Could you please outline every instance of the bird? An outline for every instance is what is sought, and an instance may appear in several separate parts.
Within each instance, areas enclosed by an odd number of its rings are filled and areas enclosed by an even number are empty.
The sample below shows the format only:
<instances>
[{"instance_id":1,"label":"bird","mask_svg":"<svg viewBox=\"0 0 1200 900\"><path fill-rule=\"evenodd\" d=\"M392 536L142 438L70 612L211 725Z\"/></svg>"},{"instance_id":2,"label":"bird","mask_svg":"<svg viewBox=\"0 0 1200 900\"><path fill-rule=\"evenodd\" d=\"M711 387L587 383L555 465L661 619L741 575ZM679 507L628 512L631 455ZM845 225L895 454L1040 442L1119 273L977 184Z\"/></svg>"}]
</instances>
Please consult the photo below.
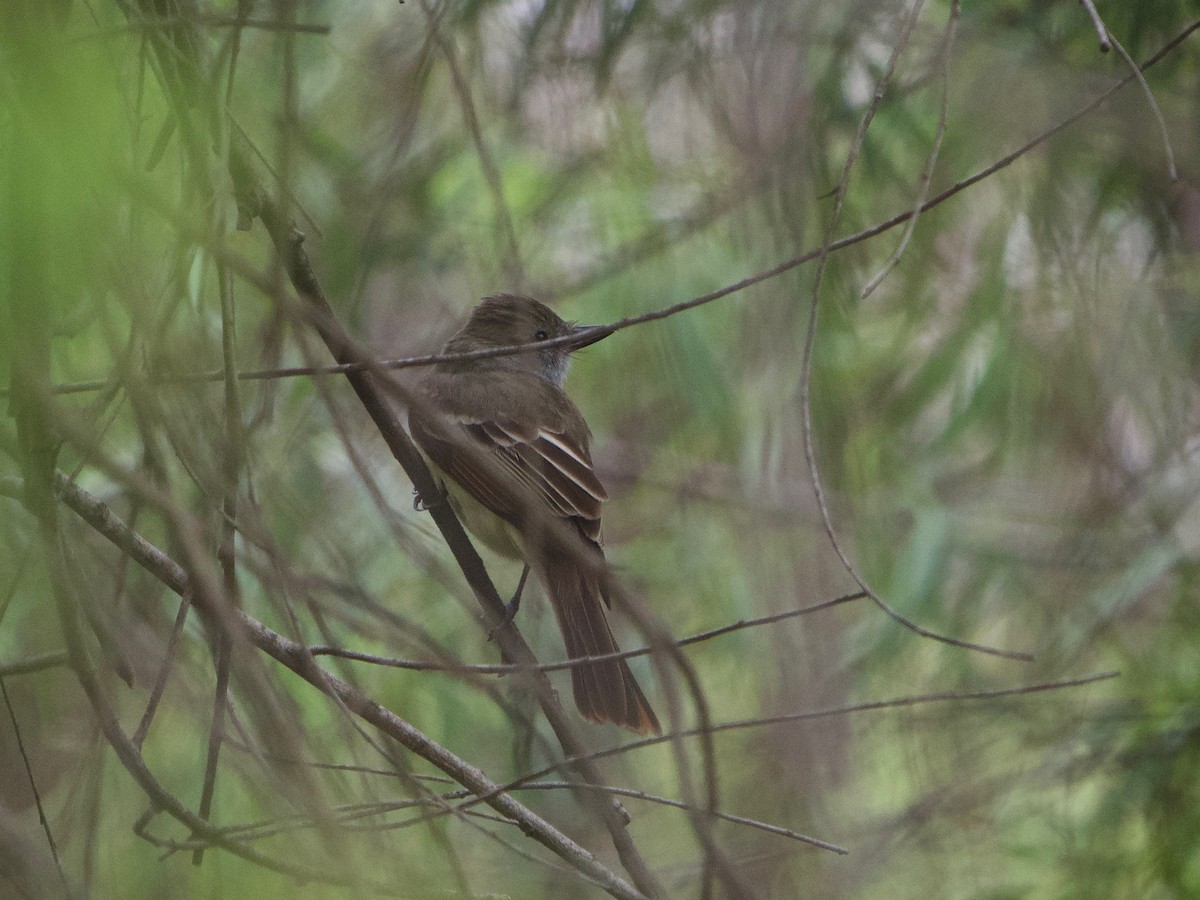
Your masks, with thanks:
<instances>
[{"instance_id":1,"label":"bird","mask_svg":"<svg viewBox=\"0 0 1200 900\"><path fill-rule=\"evenodd\" d=\"M611 334L611 328L570 324L542 302L527 296L507 293L485 297L441 350L446 355L567 338L559 344L501 356L438 361L419 382L421 401L409 410L410 431L440 480L447 500L467 529L496 554L525 563L504 624L515 614L528 573L532 570L550 601L570 660L619 653L608 619L610 600L601 526L601 506L608 496L593 467L590 450L591 432L583 416L563 388L573 353ZM593 722L617 724L642 734L662 732L657 718L624 658L582 663L571 668L573 698L582 717Z\"/></svg>"}]
</instances>

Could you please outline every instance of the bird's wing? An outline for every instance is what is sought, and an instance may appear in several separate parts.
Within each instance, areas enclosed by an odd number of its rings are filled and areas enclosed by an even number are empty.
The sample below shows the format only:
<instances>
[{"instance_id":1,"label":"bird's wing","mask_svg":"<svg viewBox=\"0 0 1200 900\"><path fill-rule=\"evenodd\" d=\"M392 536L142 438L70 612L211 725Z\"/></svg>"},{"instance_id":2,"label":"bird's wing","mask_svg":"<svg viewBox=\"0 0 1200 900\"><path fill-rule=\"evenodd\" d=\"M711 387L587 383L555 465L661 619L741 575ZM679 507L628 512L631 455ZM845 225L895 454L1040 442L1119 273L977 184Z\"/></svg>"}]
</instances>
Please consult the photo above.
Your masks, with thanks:
<instances>
[{"instance_id":1,"label":"bird's wing","mask_svg":"<svg viewBox=\"0 0 1200 900\"><path fill-rule=\"evenodd\" d=\"M431 429L420 417L412 420L413 436L434 463L488 509L522 529L532 526L541 515L573 520L583 535L598 544L601 538L600 508L607 495L593 469L588 447L564 432L545 427L523 428L505 420L477 421L453 415Z\"/></svg>"}]
</instances>

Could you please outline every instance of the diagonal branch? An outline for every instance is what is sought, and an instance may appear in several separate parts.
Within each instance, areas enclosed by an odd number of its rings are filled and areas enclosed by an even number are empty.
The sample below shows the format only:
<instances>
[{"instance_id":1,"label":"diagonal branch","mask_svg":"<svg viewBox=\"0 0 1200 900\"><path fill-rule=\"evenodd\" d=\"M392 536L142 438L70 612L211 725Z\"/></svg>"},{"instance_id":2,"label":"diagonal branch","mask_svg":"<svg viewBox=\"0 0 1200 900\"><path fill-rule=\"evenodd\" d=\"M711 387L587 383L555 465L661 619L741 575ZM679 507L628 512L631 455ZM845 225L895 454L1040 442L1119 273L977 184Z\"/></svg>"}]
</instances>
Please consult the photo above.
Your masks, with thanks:
<instances>
[{"instance_id":1,"label":"diagonal branch","mask_svg":"<svg viewBox=\"0 0 1200 900\"><path fill-rule=\"evenodd\" d=\"M274 202L260 195L260 215L297 291L312 309L311 320L337 362L369 363L370 359L338 325L302 246L303 237L283 215ZM421 496L438 497L439 488L413 443L404 430L379 381L369 371L348 372L347 378L390 450ZM538 660L512 623L497 632L497 639L507 658L522 668L522 676L528 679L548 720L568 756L579 756L584 746L545 675L534 671ZM502 622L505 608L479 556L449 504L434 504L429 511L476 596L493 621ZM606 823L624 863L641 887L654 884L654 879L633 844L620 816L604 802L590 804ZM231 167L243 180L251 176L235 147L231 154ZM586 782L603 783L598 771L586 767L579 772Z\"/></svg>"},{"instance_id":2,"label":"diagonal branch","mask_svg":"<svg viewBox=\"0 0 1200 900\"><path fill-rule=\"evenodd\" d=\"M228 167L241 222L260 217L275 247L278 259L309 312L309 318L337 362L369 363L369 359L338 324L302 246L303 236L296 230L285 207L278 205L259 184L245 139L234 134L229 144ZM173 110L182 127L191 121L186 97L203 102L207 97L200 56L202 44L195 28L179 27L169 37L154 32L156 52L163 57L159 73ZM422 496L437 496L437 486L389 402L375 370L349 373L347 378L393 454ZM430 512L482 606L499 623L505 609L480 559L448 504L437 505ZM620 814L601 799L585 793L584 800L607 827L623 864L643 893L655 896L664 893L632 841ZM532 685L544 713L568 756L582 756L584 747L544 673L530 672L522 674ZM537 660L517 630L509 626L498 637L507 658L521 664L536 665ZM577 771L584 781L604 783L595 767L587 763ZM257 279L266 297L279 297L277 279ZM290 43L285 45L285 64L290 61ZM321 689L336 694L331 682ZM284 171L283 184L289 183Z\"/></svg>"},{"instance_id":3,"label":"diagonal branch","mask_svg":"<svg viewBox=\"0 0 1200 900\"><path fill-rule=\"evenodd\" d=\"M602 865L585 849L507 794L478 769L435 742L371 698L315 664L303 646L274 631L238 609L228 613L249 642L377 728L466 787L527 834L616 897L634 899L646 896ZM59 474L55 485L62 501L92 527L182 598L190 588L189 576L182 566L131 529L105 504ZM96 684L92 684L107 716L100 720L119 757L151 797L164 810L210 842L279 871L294 872L229 839L225 833L191 813L156 784L137 751L120 730ZM310 879L327 883L330 877L305 873Z\"/></svg>"}]
</instances>

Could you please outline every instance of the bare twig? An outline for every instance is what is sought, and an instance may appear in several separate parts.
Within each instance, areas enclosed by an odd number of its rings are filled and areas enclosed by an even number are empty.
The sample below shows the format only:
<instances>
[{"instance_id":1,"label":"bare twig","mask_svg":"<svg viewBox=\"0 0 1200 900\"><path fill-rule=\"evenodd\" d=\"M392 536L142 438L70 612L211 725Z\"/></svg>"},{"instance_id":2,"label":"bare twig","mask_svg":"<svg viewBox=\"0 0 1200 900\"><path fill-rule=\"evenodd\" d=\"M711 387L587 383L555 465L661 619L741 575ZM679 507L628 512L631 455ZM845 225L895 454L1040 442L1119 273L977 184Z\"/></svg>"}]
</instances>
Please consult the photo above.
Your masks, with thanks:
<instances>
[{"instance_id":1,"label":"bare twig","mask_svg":"<svg viewBox=\"0 0 1200 900\"><path fill-rule=\"evenodd\" d=\"M1138 65L1123 46L1107 28L1100 16L1093 0L1080 0L1090 18L1099 38L1099 49L1106 54L1114 45L1137 80L1145 96L1159 128L1167 161L1169 177L1173 183L1179 181L1175 158L1166 123L1160 108L1142 72Z\"/></svg>"},{"instance_id":2,"label":"bare twig","mask_svg":"<svg viewBox=\"0 0 1200 900\"><path fill-rule=\"evenodd\" d=\"M46 815L43 801L34 776L29 756L22 737L21 732L6 686L4 677L0 674L0 689L13 730L18 750L35 803L40 823L66 896L70 898L71 890L61 863L53 833Z\"/></svg>"},{"instance_id":3,"label":"bare twig","mask_svg":"<svg viewBox=\"0 0 1200 900\"><path fill-rule=\"evenodd\" d=\"M847 855L851 851L838 845L775 825L749 818L714 810L712 814L717 818L757 830L784 837L841 855ZM635 790L611 786L597 786L589 785L588 789L601 790L607 793L680 809L687 809L686 804L679 801ZM539 781L522 785L519 790L558 790L568 786L561 782L552 782Z\"/></svg>"},{"instance_id":4,"label":"bare twig","mask_svg":"<svg viewBox=\"0 0 1200 900\"><path fill-rule=\"evenodd\" d=\"M1091 19L1093 26L1097 33L1099 40L1099 48L1102 53L1107 53L1111 50L1111 46L1110 34L1101 19L1092 0L1080 0Z\"/></svg>"},{"instance_id":5,"label":"bare twig","mask_svg":"<svg viewBox=\"0 0 1200 900\"><path fill-rule=\"evenodd\" d=\"M1120 672L1110 671L1077 678L1035 683L1000 689L973 691L945 691L834 707L823 709L728 722L713 727L713 733L752 729L781 724L816 720L860 713L933 704L995 700L1010 697L1031 695L1081 687L1119 677ZM670 734L641 739L598 752L597 759L621 755L670 740ZM549 775L553 769L547 767L527 774L503 786L503 790L511 791ZM681 736L697 736L696 730L689 730Z\"/></svg>"},{"instance_id":6,"label":"bare twig","mask_svg":"<svg viewBox=\"0 0 1200 900\"><path fill-rule=\"evenodd\" d=\"M19 661L0 664L0 679L11 676L37 673L53 668L58 668L69 664L69 656L64 652L54 652Z\"/></svg>"},{"instance_id":7,"label":"bare twig","mask_svg":"<svg viewBox=\"0 0 1200 900\"><path fill-rule=\"evenodd\" d=\"M222 537L218 557L222 572L222 584L226 602L237 604L239 593L237 575L235 522L238 516L238 489L244 443L241 427L241 406L236 375L235 342L235 311L232 279L224 265L218 261L217 276L221 307L225 429ZM233 646L229 636L222 628L214 637L213 652L216 674L212 715L199 810L199 815L206 820L210 818L221 745L224 738L226 705L228 696ZM201 865L203 858L203 847L193 851L193 865Z\"/></svg>"},{"instance_id":8,"label":"bare twig","mask_svg":"<svg viewBox=\"0 0 1200 900\"><path fill-rule=\"evenodd\" d=\"M58 443L50 439L50 423L55 410L49 390L48 341L42 340L47 324L45 317L29 317L37 308L29 303L19 310L17 321L26 339L19 349L22 356L21 366L13 366L19 401L17 405L18 443L22 450L20 459L24 478L22 499L35 517L55 607L71 665L107 741L133 778L155 806L227 849L259 865L293 877L325 883L345 883L326 872L287 864L227 839L210 828L158 782L124 732L92 668L79 624L79 611L69 584L70 567L62 549L55 494L56 486L68 483L53 467ZM30 279L40 274L32 269L38 262L34 254L22 262L28 267L20 274ZM40 296L32 290L20 294L26 297ZM109 510L104 515L116 520Z\"/></svg>"},{"instance_id":9,"label":"bare twig","mask_svg":"<svg viewBox=\"0 0 1200 900\"><path fill-rule=\"evenodd\" d=\"M861 713L934 704L996 700L1008 697L1026 696L1086 686L1119 677L1120 672L1110 671L1077 678L1035 683L1008 688L974 691L947 691L846 705L822 709L735 721L720 724L711 728L711 734L760 728L775 725L817 720ZM638 740L595 753L593 758L600 759L618 756L675 739L702 736L696 728L673 735L660 735ZM517 791L537 782L554 771L551 766L528 773L502 786L502 791ZM477 798L467 802L473 804L485 802L487 798Z\"/></svg>"},{"instance_id":10,"label":"bare twig","mask_svg":"<svg viewBox=\"0 0 1200 900\"><path fill-rule=\"evenodd\" d=\"M223 635L217 635L214 649L214 661L216 672L213 700L213 710L210 726L202 788L198 813L206 821L210 819L221 745L224 739L226 708L228 697L232 649L231 642ZM193 851L193 865L200 865L203 860L203 847L199 847Z\"/></svg>"},{"instance_id":11,"label":"bare twig","mask_svg":"<svg viewBox=\"0 0 1200 900\"><path fill-rule=\"evenodd\" d=\"M151 31L197 25L213 28L248 28L270 32L281 33L293 32L299 34L325 36L331 33L330 25L274 21L270 20L242 18L234 16L197 15L184 17L140 18L125 26L103 29L73 39L77 41L90 41L131 34L141 34Z\"/></svg>"},{"instance_id":12,"label":"bare twig","mask_svg":"<svg viewBox=\"0 0 1200 900\"><path fill-rule=\"evenodd\" d=\"M510 664L461 664L399 659L329 646L312 646L309 651L315 656L331 656L385 667L416 671L468 672L476 674L511 674L524 668ZM820 611L869 596L864 592L860 591L796 609L748 620L741 620L684 638L672 642L677 647L688 646L741 630L771 624ZM561 671L596 662L632 658L656 653L658 648L644 647L607 654L577 658L555 663L543 663L535 667L538 671L547 672Z\"/></svg>"},{"instance_id":13,"label":"bare twig","mask_svg":"<svg viewBox=\"0 0 1200 900\"><path fill-rule=\"evenodd\" d=\"M872 100L860 121L845 160L835 195L835 203L817 259L811 293L811 300L802 353L801 398L804 452L824 530L831 546L846 571L879 608L895 621L920 636L961 648L1006 658L1027 661L1033 659L1030 654L987 646L940 634L917 624L894 609L868 585L842 545L832 521L817 460L811 413L811 365L817 325L822 277L849 186L850 175L868 130L918 18L923 3L918 0L910 10L894 45L885 71L878 82ZM910 215L916 215L922 209L919 204Z\"/></svg>"},{"instance_id":14,"label":"bare twig","mask_svg":"<svg viewBox=\"0 0 1200 900\"><path fill-rule=\"evenodd\" d=\"M421 0L421 7L427 19L430 36L444 57L465 123L471 135L477 157L494 204L497 229L496 235L505 274L512 289L519 289L525 280L518 241L509 206L505 197L501 175L489 148L484 140L471 88L463 74L453 48L441 31L440 22L441 14L435 12L429 0ZM450 8L447 3L442 10Z\"/></svg>"},{"instance_id":15,"label":"bare twig","mask_svg":"<svg viewBox=\"0 0 1200 900\"><path fill-rule=\"evenodd\" d=\"M333 810L341 824L417 808L430 808L433 804L432 800L422 797L342 805ZM231 825L223 829L226 834L240 839L258 841L287 832L313 828L317 823L303 816L295 815L278 819ZM844 855L851 852L840 846L775 825L750 818L717 811L712 814L719 819ZM608 785L587 785L585 789L683 810L689 809L684 802L638 790ZM519 791L560 791L577 789L577 782L555 781L538 781L519 785ZM401 821L380 823L368 827L375 830L408 828L429 821L429 816L420 816ZM444 803L466 799L474 796L467 790L462 789L440 794L438 799Z\"/></svg>"},{"instance_id":16,"label":"bare twig","mask_svg":"<svg viewBox=\"0 0 1200 900\"><path fill-rule=\"evenodd\" d=\"M188 591L181 596L173 626L164 653L162 662L143 715L131 740L133 744L140 752L170 676L179 642L191 603L191 595Z\"/></svg>"},{"instance_id":17,"label":"bare twig","mask_svg":"<svg viewBox=\"0 0 1200 900\"><path fill-rule=\"evenodd\" d=\"M741 291L756 284L769 280L817 258L824 253L832 253L870 239L908 221L915 211L909 210L857 233L822 245L765 270L719 289L657 310L621 319L605 327L615 332L634 325L668 318L681 312L698 307ZM1093 112L1112 96L1136 78L1131 73L1071 114L996 161L940 192L922 205L919 211L923 213L1006 168L1039 146ZM1141 72L1151 68L1167 56L1200 27L1198 18L1165 44L1140 67ZM489 355L503 355L519 352L513 348L498 348Z\"/></svg>"},{"instance_id":18,"label":"bare twig","mask_svg":"<svg viewBox=\"0 0 1200 900\"><path fill-rule=\"evenodd\" d=\"M861 290L859 299L866 299L899 263L914 233L919 216L932 184L932 178L946 130L949 96L949 71L960 12L959 0L953 0L943 42L940 65L941 92L937 125L933 143L920 177L918 193L911 216L905 226L901 240L890 258L881 269Z\"/></svg>"}]
</instances>

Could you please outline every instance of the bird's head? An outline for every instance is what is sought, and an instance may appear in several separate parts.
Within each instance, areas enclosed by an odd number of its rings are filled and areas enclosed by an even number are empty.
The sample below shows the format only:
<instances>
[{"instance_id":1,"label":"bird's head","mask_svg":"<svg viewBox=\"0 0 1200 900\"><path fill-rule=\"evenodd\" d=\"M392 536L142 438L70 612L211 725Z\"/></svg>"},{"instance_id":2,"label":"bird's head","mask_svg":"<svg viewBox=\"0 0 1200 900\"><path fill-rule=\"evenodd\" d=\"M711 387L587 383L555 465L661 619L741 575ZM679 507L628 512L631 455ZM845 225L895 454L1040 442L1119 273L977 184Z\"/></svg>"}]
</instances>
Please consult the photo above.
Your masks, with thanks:
<instances>
[{"instance_id":1,"label":"bird's head","mask_svg":"<svg viewBox=\"0 0 1200 900\"><path fill-rule=\"evenodd\" d=\"M465 324L444 347L446 353L464 352L542 342L557 338L569 338L556 345L538 348L525 352L491 358L488 362L498 367L530 371L560 387L565 380L572 353L613 333L604 326L583 326L567 322L545 304L528 296L509 294L500 294L485 298L476 306Z\"/></svg>"}]
</instances>

